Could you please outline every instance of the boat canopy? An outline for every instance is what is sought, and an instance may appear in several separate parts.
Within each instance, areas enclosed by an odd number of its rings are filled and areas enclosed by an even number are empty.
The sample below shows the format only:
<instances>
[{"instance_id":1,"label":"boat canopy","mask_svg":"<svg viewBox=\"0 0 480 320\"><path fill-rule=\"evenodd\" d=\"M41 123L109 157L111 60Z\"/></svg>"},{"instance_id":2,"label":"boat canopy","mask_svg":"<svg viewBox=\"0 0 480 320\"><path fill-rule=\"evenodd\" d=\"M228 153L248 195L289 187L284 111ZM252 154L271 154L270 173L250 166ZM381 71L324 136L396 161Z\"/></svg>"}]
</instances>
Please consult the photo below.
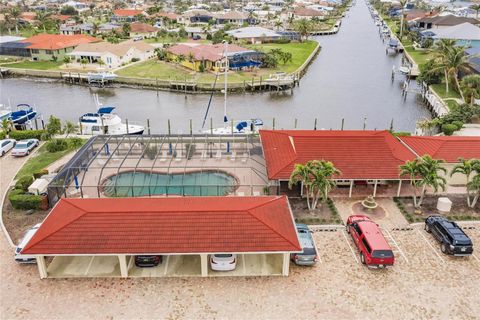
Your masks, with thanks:
<instances>
[{"instance_id":1,"label":"boat canopy","mask_svg":"<svg viewBox=\"0 0 480 320\"><path fill-rule=\"evenodd\" d=\"M23 104L18 104L17 107L17 109L22 109L24 108L31 109L31 106L29 104L21 103Z\"/></svg>"},{"instance_id":2,"label":"boat canopy","mask_svg":"<svg viewBox=\"0 0 480 320\"><path fill-rule=\"evenodd\" d=\"M110 114L115 108L116 107L107 106L105 107L103 107L99 108L97 112L101 115L104 114Z\"/></svg>"},{"instance_id":3,"label":"boat canopy","mask_svg":"<svg viewBox=\"0 0 480 320\"><path fill-rule=\"evenodd\" d=\"M246 121L242 121L238 123L236 127L236 128L238 131L242 131L244 128L248 127L248 123Z\"/></svg>"}]
</instances>

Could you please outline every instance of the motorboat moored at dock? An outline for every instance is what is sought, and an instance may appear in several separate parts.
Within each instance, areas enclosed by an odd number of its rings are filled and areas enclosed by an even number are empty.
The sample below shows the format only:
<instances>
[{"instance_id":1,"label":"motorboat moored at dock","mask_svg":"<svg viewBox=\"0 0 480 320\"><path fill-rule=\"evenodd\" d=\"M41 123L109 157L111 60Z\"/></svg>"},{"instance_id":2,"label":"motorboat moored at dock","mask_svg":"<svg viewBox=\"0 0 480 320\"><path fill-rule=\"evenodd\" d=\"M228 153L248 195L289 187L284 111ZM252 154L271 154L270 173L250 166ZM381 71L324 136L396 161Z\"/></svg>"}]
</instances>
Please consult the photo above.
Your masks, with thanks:
<instances>
[{"instance_id":1,"label":"motorboat moored at dock","mask_svg":"<svg viewBox=\"0 0 480 320\"><path fill-rule=\"evenodd\" d=\"M91 135L105 134L114 135L121 135L128 134L132 135L137 134L143 134L144 128L142 125L122 123L121 118L116 114L112 112L116 107L108 106L103 106L98 108L97 113L87 113L81 116L79 120L80 130L82 134Z\"/></svg>"}]
</instances>

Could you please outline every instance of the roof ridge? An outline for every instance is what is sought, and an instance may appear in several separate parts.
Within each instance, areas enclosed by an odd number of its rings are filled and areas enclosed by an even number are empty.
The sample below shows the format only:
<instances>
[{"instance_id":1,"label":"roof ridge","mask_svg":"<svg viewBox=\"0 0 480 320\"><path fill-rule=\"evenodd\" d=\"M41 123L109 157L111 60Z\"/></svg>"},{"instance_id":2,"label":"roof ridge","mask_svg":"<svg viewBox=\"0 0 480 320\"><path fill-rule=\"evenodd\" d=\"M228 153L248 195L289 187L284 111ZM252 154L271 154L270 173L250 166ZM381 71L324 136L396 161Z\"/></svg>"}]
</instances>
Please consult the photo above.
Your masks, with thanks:
<instances>
[{"instance_id":1,"label":"roof ridge","mask_svg":"<svg viewBox=\"0 0 480 320\"><path fill-rule=\"evenodd\" d=\"M273 231L287 242L295 247L297 245L285 237L282 233L278 232L274 227L267 223L262 219L261 219L255 214L250 210L255 209L257 209L264 206L272 203L273 202L279 201L287 198L284 196L276 196L276 197L269 200L265 202L246 210L251 216Z\"/></svg>"}]
</instances>

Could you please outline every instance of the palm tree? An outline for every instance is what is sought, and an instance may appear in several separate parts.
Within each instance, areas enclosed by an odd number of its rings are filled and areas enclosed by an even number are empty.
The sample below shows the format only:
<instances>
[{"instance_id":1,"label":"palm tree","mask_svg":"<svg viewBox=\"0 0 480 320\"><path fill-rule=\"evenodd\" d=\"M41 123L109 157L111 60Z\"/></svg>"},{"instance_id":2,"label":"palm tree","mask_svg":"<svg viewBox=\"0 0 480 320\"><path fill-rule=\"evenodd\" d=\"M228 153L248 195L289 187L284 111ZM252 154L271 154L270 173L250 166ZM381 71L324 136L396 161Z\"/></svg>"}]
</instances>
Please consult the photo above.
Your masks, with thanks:
<instances>
[{"instance_id":1,"label":"palm tree","mask_svg":"<svg viewBox=\"0 0 480 320\"><path fill-rule=\"evenodd\" d=\"M401 13L400 30L400 35L399 33L400 40L402 39L403 35L403 28L405 15L404 14L404 10L405 6L408 1L409 0L401 0L399 1L401 8Z\"/></svg>"},{"instance_id":2,"label":"palm tree","mask_svg":"<svg viewBox=\"0 0 480 320\"><path fill-rule=\"evenodd\" d=\"M455 41L451 40L441 39L436 47L435 56L435 60L437 64L437 67L433 68L432 71L437 70L443 70L445 78L446 86L446 92L449 93L449 86L448 86L450 77L452 77L459 92L463 100L464 100L463 92L461 91L459 82L458 75L460 71L467 71L470 64L468 56L465 53L466 48L462 46L455 46Z\"/></svg>"},{"instance_id":3,"label":"palm tree","mask_svg":"<svg viewBox=\"0 0 480 320\"><path fill-rule=\"evenodd\" d=\"M417 208L421 206L425 196L427 187L433 187L435 194L440 188L445 191L446 183L446 179L440 175L441 171L445 175L447 171L441 164L445 162L442 160L437 160L428 155L424 155L423 157L408 161L403 165L400 166L400 176L409 176L411 185L413 186L414 194L413 198L415 207ZM417 201L417 187L422 187L419 200Z\"/></svg>"},{"instance_id":4,"label":"palm tree","mask_svg":"<svg viewBox=\"0 0 480 320\"><path fill-rule=\"evenodd\" d=\"M460 163L455 166L451 171L450 176L452 176L455 174L463 174L466 176L467 194L467 205L473 209L473 206L470 199L471 195L471 189L467 187L472 184L470 178L472 174L476 173L476 175L480 175L480 160L474 159L468 159L458 158Z\"/></svg>"},{"instance_id":5,"label":"palm tree","mask_svg":"<svg viewBox=\"0 0 480 320\"><path fill-rule=\"evenodd\" d=\"M336 183L330 179L335 175L340 174L339 170L335 168L332 162L321 160L313 160L307 162L305 165L301 164L295 164L294 170L292 172L289 181L289 189L300 182L305 189L307 204L309 210L315 210L319 200L326 201L328 198L328 194Z\"/></svg>"},{"instance_id":6,"label":"palm tree","mask_svg":"<svg viewBox=\"0 0 480 320\"><path fill-rule=\"evenodd\" d=\"M294 28L300 35L302 40L303 38L308 39L309 34L311 30L311 24L309 20L305 19L299 19L301 20L297 20L294 24Z\"/></svg>"},{"instance_id":7,"label":"palm tree","mask_svg":"<svg viewBox=\"0 0 480 320\"><path fill-rule=\"evenodd\" d=\"M100 24L99 22L95 21L92 24L92 35L95 36L96 36L99 30Z\"/></svg>"},{"instance_id":8,"label":"palm tree","mask_svg":"<svg viewBox=\"0 0 480 320\"><path fill-rule=\"evenodd\" d=\"M36 19L38 22L38 26L43 29L44 33L46 33L46 23L47 25L49 18L50 20L50 13L49 13L42 11L37 11L36 14Z\"/></svg>"},{"instance_id":9,"label":"palm tree","mask_svg":"<svg viewBox=\"0 0 480 320\"><path fill-rule=\"evenodd\" d=\"M302 183L306 190L306 197L308 209L311 210L311 205L309 197L310 197L310 192L311 168L307 165L299 164L295 164L294 169L291 174L290 177L288 185L288 186L290 190L293 186L298 184L299 182Z\"/></svg>"},{"instance_id":10,"label":"palm tree","mask_svg":"<svg viewBox=\"0 0 480 320\"><path fill-rule=\"evenodd\" d=\"M400 166L400 176L408 176L410 181L410 183L413 188L413 197L414 207L418 209L419 206L417 202L417 189L420 185L420 181L418 179L420 175L420 163L419 159L415 159L411 161L408 161L403 165Z\"/></svg>"},{"instance_id":11,"label":"palm tree","mask_svg":"<svg viewBox=\"0 0 480 320\"><path fill-rule=\"evenodd\" d=\"M67 138L68 136L68 135L76 132L78 127L76 124L70 121L66 121L64 128L64 132L66 135Z\"/></svg>"},{"instance_id":12,"label":"palm tree","mask_svg":"<svg viewBox=\"0 0 480 320\"><path fill-rule=\"evenodd\" d=\"M468 96L468 103L472 106L474 105L475 99L480 99L480 75L476 74L472 74L472 75L465 76L461 81L460 85L462 90L462 91L467 98Z\"/></svg>"},{"instance_id":13,"label":"palm tree","mask_svg":"<svg viewBox=\"0 0 480 320\"><path fill-rule=\"evenodd\" d=\"M12 7L9 13L10 13L11 18L13 18L13 20L15 28L16 34L20 33L18 29L19 19L21 15L21 11L19 7L17 6L14 7Z\"/></svg>"},{"instance_id":14,"label":"palm tree","mask_svg":"<svg viewBox=\"0 0 480 320\"><path fill-rule=\"evenodd\" d=\"M475 12L476 10L476 17L478 20L480 9L480 3L478 4L474 4L470 6L470 9L474 10Z\"/></svg>"},{"instance_id":15,"label":"palm tree","mask_svg":"<svg viewBox=\"0 0 480 320\"><path fill-rule=\"evenodd\" d=\"M467 185L467 190L468 190L474 194L474 197L471 204L471 208L474 208L479 198L480 194L480 174L478 174L474 176L474 178Z\"/></svg>"},{"instance_id":16,"label":"palm tree","mask_svg":"<svg viewBox=\"0 0 480 320\"><path fill-rule=\"evenodd\" d=\"M274 23L276 29L279 30L280 30L280 29L283 25L282 21L278 20L277 19Z\"/></svg>"}]
</instances>

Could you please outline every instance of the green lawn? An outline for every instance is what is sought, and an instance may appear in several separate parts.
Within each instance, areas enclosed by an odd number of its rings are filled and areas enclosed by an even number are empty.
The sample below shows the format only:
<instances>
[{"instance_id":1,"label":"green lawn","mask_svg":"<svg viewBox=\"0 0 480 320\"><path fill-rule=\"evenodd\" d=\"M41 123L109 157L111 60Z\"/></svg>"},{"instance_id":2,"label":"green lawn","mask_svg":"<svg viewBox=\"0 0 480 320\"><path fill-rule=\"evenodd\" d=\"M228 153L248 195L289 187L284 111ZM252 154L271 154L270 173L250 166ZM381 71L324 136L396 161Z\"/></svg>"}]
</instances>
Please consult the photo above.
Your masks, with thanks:
<instances>
[{"instance_id":1,"label":"green lawn","mask_svg":"<svg viewBox=\"0 0 480 320\"><path fill-rule=\"evenodd\" d=\"M286 52L292 53L292 61L284 65L280 62L278 67L276 71L283 71L289 73L296 71L306 60L314 50L318 43L315 41L310 40L302 43L273 44L269 43L270 44L251 45L250 48L264 52L267 52L273 49L280 49Z\"/></svg>"},{"instance_id":2,"label":"green lawn","mask_svg":"<svg viewBox=\"0 0 480 320\"><path fill-rule=\"evenodd\" d=\"M432 84L431 87L440 97L444 99L453 98L461 99L461 98L460 94L456 92L452 86L449 86L449 91L447 94L444 82L440 84Z\"/></svg>"},{"instance_id":3,"label":"green lawn","mask_svg":"<svg viewBox=\"0 0 480 320\"><path fill-rule=\"evenodd\" d=\"M20 61L22 62L14 63L7 63L0 65L4 67L17 68L25 69L46 70L55 70L59 68L63 63L64 62L43 61Z\"/></svg>"},{"instance_id":4,"label":"green lawn","mask_svg":"<svg viewBox=\"0 0 480 320\"><path fill-rule=\"evenodd\" d=\"M153 59L124 68L115 72L117 74L120 76L130 77L149 78L157 78L160 80L172 80L176 78L180 79L184 79L186 75L189 79L194 72L187 69L179 66L173 63L169 63L155 59Z\"/></svg>"},{"instance_id":5,"label":"green lawn","mask_svg":"<svg viewBox=\"0 0 480 320\"><path fill-rule=\"evenodd\" d=\"M195 81L203 83L210 83L214 82L215 74L208 72L202 73L193 71L173 63L169 63L153 59L124 68L116 72L119 76L132 77L147 78L163 80L177 80L184 81L186 76L188 81ZM285 65L280 62L277 68L273 69L262 68L251 72L247 71L229 72L228 79L229 83L241 83L244 81L251 81L252 78L266 77L272 73L281 71L289 73L296 71L306 60L317 46L317 42L313 41L307 41L303 43L273 44L267 44L248 46L250 48L266 52L276 48L282 49L283 51L292 53L292 61L285 64ZM223 82L223 79L218 80Z\"/></svg>"},{"instance_id":6,"label":"green lawn","mask_svg":"<svg viewBox=\"0 0 480 320\"><path fill-rule=\"evenodd\" d=\"M17 174L16 177L17 178L28 175L33 175L33 173L37 172L47 167L67 154L75 150L69 146L69 149L63 151L51 153L46 150L46 146L44 143L37 152L29 159L27 161ZM83 140L84 144L87 140Z\"/></svg>"}]
</instances>

